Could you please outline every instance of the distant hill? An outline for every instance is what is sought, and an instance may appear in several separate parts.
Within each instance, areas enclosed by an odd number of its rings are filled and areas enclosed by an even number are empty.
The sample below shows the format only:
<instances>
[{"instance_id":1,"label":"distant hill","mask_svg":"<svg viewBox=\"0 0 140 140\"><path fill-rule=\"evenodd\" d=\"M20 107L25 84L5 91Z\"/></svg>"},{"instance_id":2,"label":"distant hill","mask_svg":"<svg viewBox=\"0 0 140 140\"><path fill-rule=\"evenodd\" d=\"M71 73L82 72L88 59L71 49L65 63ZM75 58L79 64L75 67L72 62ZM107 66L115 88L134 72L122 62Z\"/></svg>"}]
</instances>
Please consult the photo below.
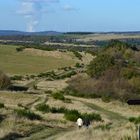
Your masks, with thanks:
<instances>
[{"instance_id":1,"label":"distant hill","mask_svg":"<svg viewBox=\"0 0 140 140\"><path fill-rule=\"evenodd\" d=\"M60 32L53 31L49 31L35 32L25 32L21 31L9 30L0 30L0 36L6 36L19 35L26 35L24 36L29 35L59 35L63 33Z\"/></svg>"}]
</instances>

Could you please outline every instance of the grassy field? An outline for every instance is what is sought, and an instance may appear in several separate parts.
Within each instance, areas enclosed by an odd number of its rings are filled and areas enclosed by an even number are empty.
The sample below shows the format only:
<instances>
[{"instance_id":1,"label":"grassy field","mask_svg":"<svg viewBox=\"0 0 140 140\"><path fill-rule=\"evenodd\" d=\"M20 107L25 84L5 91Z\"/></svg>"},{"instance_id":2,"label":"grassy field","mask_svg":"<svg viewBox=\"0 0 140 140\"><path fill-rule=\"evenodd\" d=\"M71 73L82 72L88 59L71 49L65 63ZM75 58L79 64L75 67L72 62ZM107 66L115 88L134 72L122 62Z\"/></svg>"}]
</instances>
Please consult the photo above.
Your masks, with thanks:
<instances>
[{"instance_id":1,"label":"grassy field","mask_svg":"<svg viewBox=\"0 0 140 140\"><path fill-rule=\"evenodd\" d=\"M66 61L65 57L56 58L55 56L43 56L35 55L31 53L21 52L17 52L16 50L17 46L12 46L0 45L0 64L1 70L2 70L7 73L12 74L31 74L43 72L50 70L51 70L63 67L68 66L74 65L76 62L73 58L69 56L71 58Z\"/></svg>"},{"instance_id":2,"label":"grassy field","mask_svg":"<svg viewBox=\"0 0 140 140\"><path fill-rule=\"evenodd\" d=\"M140 35L131 35L127 34L129 35L121 34L93 34L89 35L85 35L80 37L81 38L77 40L88 41L92 41L90 40L94 41L98 40L99 41L105 40L118 39L127 39L125 38L130 39L135 39L140 38Z\"/></svg>"}]
</instances>

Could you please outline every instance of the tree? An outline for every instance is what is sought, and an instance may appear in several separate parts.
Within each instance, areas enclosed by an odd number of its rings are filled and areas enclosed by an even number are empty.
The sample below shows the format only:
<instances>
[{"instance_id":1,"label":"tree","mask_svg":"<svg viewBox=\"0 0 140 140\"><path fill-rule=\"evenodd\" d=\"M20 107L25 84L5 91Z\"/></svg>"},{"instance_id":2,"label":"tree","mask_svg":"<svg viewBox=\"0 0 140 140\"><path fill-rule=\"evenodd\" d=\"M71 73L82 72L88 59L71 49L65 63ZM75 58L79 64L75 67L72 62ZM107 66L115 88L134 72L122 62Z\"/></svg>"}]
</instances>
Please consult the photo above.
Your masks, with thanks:
<instances>
[{"instance_id":1,"label":"tree","mask_svg":"<svg viewBox=\"0 0 140 140\"><path fill-rule=\"evenodd\" d=\"M113 57L109 55L105 54L103 54L98 56L93 60L92 60L88 66L87 71L88 74L92 77L93 77L97 78L101 76L106 69L114 65L115 63L115 61Z\"/></svg>"}]
</instances>

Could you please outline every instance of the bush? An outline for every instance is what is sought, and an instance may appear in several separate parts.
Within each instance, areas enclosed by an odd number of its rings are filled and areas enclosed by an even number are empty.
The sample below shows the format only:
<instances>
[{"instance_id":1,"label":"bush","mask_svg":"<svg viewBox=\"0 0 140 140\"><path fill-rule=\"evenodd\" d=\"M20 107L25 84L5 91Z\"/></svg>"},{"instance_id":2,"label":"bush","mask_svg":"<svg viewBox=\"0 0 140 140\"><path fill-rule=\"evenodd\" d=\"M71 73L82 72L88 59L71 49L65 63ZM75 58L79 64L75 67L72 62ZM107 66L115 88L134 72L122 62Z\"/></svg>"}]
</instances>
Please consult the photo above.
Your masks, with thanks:
<instances>
[{"instance_id":1,"label":"bush","mask_svg":"<svg viewBox=\"0 0 140 140\"><path fill-rule=\"evenodd\" d=\"M26 48L24 47L20 47L15 49L17 50L15 51L20 52L22 51Z\"/></svg>"},{"instance_id":2,"label":"bush","mask_svg":"<svg viewBox=\"0 0 140 140\"><path fill-rule=\"evenodd\" d=\"M100 125L95 128L96 129L100 129L104 131L106 130L110 130L111 128L111 124L102 124L104 125Z\"/></svg>"},{"instance_id":3,"label":"bush","mask_svg":"<svg viewBox=\"0 0 140 140\"><path fill-rule=\"evenodd\" d=\"M23 77L19 75L16 75L10 78L12 80L22 80Z\"/></svg>"},{"instance_id":4,"label":"bush","mask_svg":"<svg viewBox=\"0 0 140 140\"><path fill-rule=\"evenodd\" d=\"M137 71L133 69L123 68L121 72L121 74L124 78L128 79L132 79L131 78L140 76L140 75Z\"/></svg>"},{"instance_id":5,"label":"bush","mask_svg":"<svg viewBox=\"0 0 140 140\"><path fill-rule=\"evenodd\" d=\"M113 57L109 55L106 54L102 54L102 55L97 56L93 61L92 60L88 66L87 73L92 77L96 77L97 78L101 76L105 70L114 65L115 62Z\"/></svg>"},{"instance_id":6,"label":"bush","mask_svg":"<svg viewBox=\"0 0 140 140\"><path fill-rule=\"evenodd\" d=\"M18 117L24 117L31 120L41 120L42 119L39 115L34 113L29 110L21 109L17 109L15 110L14 110Z\"/></svg>"},{"instance_id":7,"label":"bush","mask_svg":"<svg viewBox=\"0 0 140 140\"><path fill-rule=\"evenodd\" d=\"M2 103L0 103L0 108L4 108L4 104Z\"/></svg>"},{"instance_id":8,"label":"bush","mask_svg":"<svg viewBox=\"0 0 140 140\"><path fill-rule=\"evenodd\" d=\"M11 84L10 79L9 77L2 72L0 70L0 89L5 89Z\"/></svg>"},{"instance_id":9,"label":"bush","mask_svg":"<svg viewBox=\"0 0 140 140\"><path fill-rule=\"evenodd\" d=\"M50 107L44 103L40 103L42 104L38 104L36 107L37 110L42 112L46 113L50 112Z\"/></svg>"},{"instance_id":10,"label":"bush","mask_svg":"<svg viewBox=\"0 0 140 140\"><path fill-rule=\"evenodd\" d=\"M75 66L75 67L80 68L82 67L80 63L76 63Z\"/></svg>"},{"instance_id":11,"label":"bush","mask_svg":"<svg viewBox=\"0 0 140 140\"><path fill-rule=\"evenodd\" d=\"M135 118L137 117L131 117L130 116L129 121L132 122L136 124L140 124L140 115L139 117Z\"/></svg>"},{"instance_id":12,"label":"bush","mask_svg":"<svg viewBox=\"0 0 140 140\"><path fill-rule=\"evenodd\" d=\"M64 113L68 110L64 107L57 108L53 107L52 107L50 110L51 113Z\"/></svg>"},{"instance_id":13,"label":"bush","mask_svg":"<svg viewBox=\"0 0 140 140\"><path fill-rule=\"evenodd\" d=\"M89 114L85 113L83 115L82 113L82 118L85 119L89 119L91 121L95 121L93 120L97 121L101 121L102 119L100 115L100 114L93 113Z\"/></svg>"},{"instance_id":14,"label":"bush","mask_svg":"<svg viewBox=\"0 0 140 140\"><path fill-rule=\"evenodd\" d=\"M81 114L76 110L69 110L65 112L64 116L67 120L75 122L80 116L81 118Z\"/></svg>"},{"instance_id":15,"label":"bush","mask_svg":"<svg viewBox=\"0 0 140 140\"><path fill-rule=\"evenodd\" d=\"M54 94L53 92L52 97L57 100L61 100L64 101L65 99L64 95L62 93L58 92L55 93Z\"/></svg>"},{"instance_id":16,"label":"bush","mask_svg":"<svg viewBox=\"0 0 140 140\"><path fill-rule=\"evenodd\" d=\"M82 56L79 52L75 51L73 51L73 54L80 60L82 60Z\"/></svg>"}]
</instances>

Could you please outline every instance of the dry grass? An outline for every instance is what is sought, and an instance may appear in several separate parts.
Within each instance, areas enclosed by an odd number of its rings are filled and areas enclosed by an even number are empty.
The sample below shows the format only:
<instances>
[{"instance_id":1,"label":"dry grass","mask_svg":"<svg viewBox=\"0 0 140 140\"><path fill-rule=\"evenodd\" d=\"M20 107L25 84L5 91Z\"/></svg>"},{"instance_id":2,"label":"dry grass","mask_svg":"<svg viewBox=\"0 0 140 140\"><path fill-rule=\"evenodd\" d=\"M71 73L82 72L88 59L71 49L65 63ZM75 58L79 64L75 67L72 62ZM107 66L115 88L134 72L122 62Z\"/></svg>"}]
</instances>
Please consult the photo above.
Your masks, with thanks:
<instances>
[{"instance_id":1,"label":"dry grass","mask_svg":"<svg viewBox=\"0 0 140 140\"><path fill-rule=\"evenodd\" d=\"M99 41L104 40L119 39L124 39L128 38L129 39L130 38L131 39L135 38L133 39L138 38L140 38L140 35L131 35L117 34L93 34L89 35L85 35L82 39L82 36L81 39L78 40L87 41L93 41L91 40L95 41L98 40Z\"/></svg>"},{"instance_id":2,"label":"dry grass","mask_svg":"<svg viewBox=\"0 0 140 140\"><path fill-rule=\"evenodd\" d=\"M26 54L32 55L35 56L49 57L53 57L58 59L62 58L67 60L76 59L73 53L71 52L67 52L53 51L46 51L30 48L26 48L26 50L25 48L23 52Z\"/></svg>"},{"instance_id":3,"label":"dry grass","mask_svg":"<svg viewBox=\"0 0 140 140\"><path fill-rule=\"evenodd\" d=\"M38 89L44 90L48 90L57 91L61 90L67 87L68 84L66 83L67 79L63 80L59 80L51 81L40 81L37 85Z\"/></svg>"},{"instance_id":4,"label":"dry grass","mask_svg":"<svg viewBox=\"0 0 140 140\"><path fill-rule=\"evenodd\" d=\"M17 52L16 49L17 46L7 45L9 46L3 45L1 46L0 47L0 65L2 70L7 73L12 74L33 74L47 71L63 67L69 66L73 66L77 62L75 58L74 58L70 55L64 53L63 52L62 57L59 58L54 56L58 54L55 52L47 52L43 51L42 53L46 55L45 53L50 54L52 55L50 56L51 55L44 56L40 56L37 54L33 52L34 53L21 52ZM37 50L36 52L39 51L40 54L40 50ZM61 53L58 55L61 56Z\"/></svg>"},{"instance_id":5,"label":"dry grass","mask_svg":"<svg viewBox=\"0 0 140 140\"><path fill-rule=\"evenodd\" d=\"M130 137L131 139L129 140L136 140L135 126L131 125L129 127L123 126L123 127L121 126L117 128L112 128L109 130L107 130L95 129L96 125L95 127L93 123L92 125L89 129L83 128L79 130L80 129L76 128L72 131L61 134L63 133L61 133L56 136L51 136L53 137L47 140L54 140L52 139L59 140L67 140L65 139L70 140L126 140L123 138L127 137Z\"/></svg>"},{"instance_id":6,"label":"dry grass","mask_svg":"<svg viewBox=\"0 0 140 140\"><path fill-rule=\"evenodd\" d=\"M135 116L139 116L140 114L140 106L129 106L128 104L120 102L121 101L114 101L107 103L104 102L100 99L87 99L76 97L67 96L69 97L67 98L74 99L78 99L76 100L81 101L94 104L107 110L121 114L123 116L128 117Z\"/></svg>"},{"instance_id":7,"label":"dry grass","mask_svg":"<svg viewBox=\"0 0 140 140\"><path fill-rule=\"evenodd\" d=\"M49 101L48 99L47 104L48 104L52 107L57 107L55 108L60 107L66 107L66 108L71 110L74 109L75 109L82 113L87 113L85 112L89 113L92 113L93 111L91 108L86 106L82 103L80 101L72 100L72 103L65 103L62 101L53 99L52 97L49 97Z\"/></svg>"},{"instance_id":8,"label":"dry grass","mask_svg":"<svg viewBox=\"0 0 140 140\"><path fill-rule=\"evenodd\" d=\"M26 107L26 105L31 103L38 99L38 96L36 95L32 95L23 93L11 92L5 92L1 91L0 94L0 102L4 103L6 107L11 107L9 108L14 107L15 107L19 104L25 105Z\"/></svg>"}]
</instances>

